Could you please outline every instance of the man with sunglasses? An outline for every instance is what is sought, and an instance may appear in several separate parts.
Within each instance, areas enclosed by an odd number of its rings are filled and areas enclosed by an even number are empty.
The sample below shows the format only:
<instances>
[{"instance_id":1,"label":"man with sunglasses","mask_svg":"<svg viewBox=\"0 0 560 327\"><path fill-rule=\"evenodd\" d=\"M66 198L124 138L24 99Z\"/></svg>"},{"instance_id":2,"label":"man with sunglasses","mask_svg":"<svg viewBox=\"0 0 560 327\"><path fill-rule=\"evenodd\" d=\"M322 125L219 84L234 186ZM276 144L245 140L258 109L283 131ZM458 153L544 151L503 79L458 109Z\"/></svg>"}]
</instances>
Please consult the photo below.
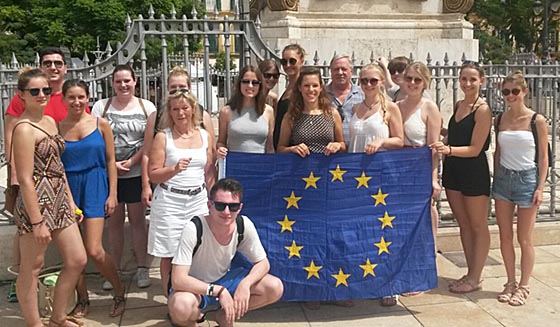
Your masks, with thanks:
<instances>
[{"instance_id":1,"label":"man with sunglasses","mask_svg":"<svg viewBox=\"0 0 560 327\"><path fill-rule=\"evenodd\" d=\"M330 63L331 81L325 88L331 98L332 104L339 112L342 118L342 125L345 142L349 140L349 132L350 122L352 115L352 109L354 105L361 103L364 99L364 94L360 87L357 86L352 83L352 78L353 68L349 56L343 55L339 56L334 56Z\"/></svg>"},{"instance_id":2,"label":"man with sunglasses","mask_svg":"<svg viewBox=\"0 0 560 327\"><path fill-rule=\"evenodd\" d=\"M185 227L173 262L172 279L172 289L169 294L168 306L173 323L182 326L196 326L204 317L206 312L218 310L214 318L221 327L232 326L234 321L244 316L248 311L263 307L279 300L283 293L282 281L268 273L270 265L254 225L247 217L242 216L244 229L242 240L239 240L237 217L242 208L243 189L240 183L232 179L225 178L218 181L211 189L208 203L209 215L201 218L202 231L198 231L194 223L188 223ZM233 260L237 250L254 264L250 268ZM201 235L201 243L196 242Z\"/></svg>"}]
</instances>

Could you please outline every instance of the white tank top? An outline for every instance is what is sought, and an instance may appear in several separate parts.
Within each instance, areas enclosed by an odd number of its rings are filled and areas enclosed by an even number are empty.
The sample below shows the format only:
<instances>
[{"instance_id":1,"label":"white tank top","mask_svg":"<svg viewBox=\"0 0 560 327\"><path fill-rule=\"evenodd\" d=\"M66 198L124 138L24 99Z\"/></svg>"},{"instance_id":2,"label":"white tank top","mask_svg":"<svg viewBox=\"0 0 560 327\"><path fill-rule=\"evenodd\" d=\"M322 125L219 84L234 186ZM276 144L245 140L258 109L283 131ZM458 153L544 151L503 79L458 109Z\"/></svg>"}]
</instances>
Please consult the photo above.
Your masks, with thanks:
<instances>
[{"instance_id":1,"label":"white tank top","mask_svg":"<svg viewBox=\"0 0 560 327\"><path fill-rule=\"evenodd\" d=\"M508 169L519 171L534 168L536 165L534 161L535 155L535 147L533 135L531 131L524 131L519 130L515 131L499 131L498 136L498 143L500 147L500 165Z\"/></svg>"},{"instance_id":2,"label":"white tank top","mask_svg":"<svg viewBox=\"0 0 560 327\"><path fill-rule=\"evenodd\" d=\"M192 158L187 168L187 169L177 174L164 183L170 186L180 189L188 189L201 186L205 181L205 174L204 170L207 160L208 136L207 132L201 128L199 130L202 143L202 147L195 149L180 149L175 146L171 129L165 129L166 139L166 156L164 166L167 167L176 165L180 158Z\"/></svg>"},{"instance_id":3,"label":"white tank top","mask_svg":"<svg viewBox=\"0 0 560 327\"><path fill-rule=\"evenodd\" d=\"M427 145L427 129L426 125L422 119L421 112L421 107L419 107L407 120L403 125L404 133L404 145L407 146L419 147Z\"/></svg>"},{"instance_id":4,"label":"white tank top","mask_svg":"<svg viewBox=\"0 0 560 327\"><path fill-rule=\"evenodd\" d=\"M352 116L350 122L350 127L349 132L350 138L348 150L349 153L360 153L365 152L366 145L377 138L389 138L389 129L387 124L383 120L382 113L381 115L382 110L378 110L377 112L364 120L359 119L354 113Z\"/></svg>"}]
</instances>

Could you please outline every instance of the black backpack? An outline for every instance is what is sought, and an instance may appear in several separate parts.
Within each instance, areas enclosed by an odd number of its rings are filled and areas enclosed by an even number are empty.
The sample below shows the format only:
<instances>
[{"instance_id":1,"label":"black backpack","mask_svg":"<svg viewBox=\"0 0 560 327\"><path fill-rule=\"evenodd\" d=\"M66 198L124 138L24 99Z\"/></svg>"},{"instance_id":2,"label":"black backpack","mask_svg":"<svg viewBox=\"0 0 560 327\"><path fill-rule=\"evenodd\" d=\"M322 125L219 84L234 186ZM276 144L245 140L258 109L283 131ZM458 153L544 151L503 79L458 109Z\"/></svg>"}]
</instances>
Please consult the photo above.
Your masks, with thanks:
<instances>
[{"instance_id":1,"label":"black backpack","mask_svg":"<svg viewBox=\"0 0 560 327\"><path fill-rule=\"evenodd\" d=\"M538 134L536 124L536 120L538 113L534 113L531 119L530 125L534 140L535 146L535 155L534 162L538 165L539 148L538 145ZM553 161L552 153L551 148L550 142L548 142L548 168L552 167ZM497 116L496 137L497 138L503 112Z\"/></svg>"}]
</instances>

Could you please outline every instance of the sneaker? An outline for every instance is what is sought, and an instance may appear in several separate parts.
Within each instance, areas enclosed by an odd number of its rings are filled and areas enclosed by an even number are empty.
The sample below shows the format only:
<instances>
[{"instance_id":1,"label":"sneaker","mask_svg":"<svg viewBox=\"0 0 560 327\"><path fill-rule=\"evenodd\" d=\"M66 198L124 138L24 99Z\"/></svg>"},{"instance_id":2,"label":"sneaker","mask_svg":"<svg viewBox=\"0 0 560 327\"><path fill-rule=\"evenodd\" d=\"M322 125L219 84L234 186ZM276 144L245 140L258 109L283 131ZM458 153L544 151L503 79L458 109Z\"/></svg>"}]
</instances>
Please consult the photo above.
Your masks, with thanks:
<instances>
[{"instance_id":1,"label":"sneaker","mask_svg":"<svg viewBox=\"0 0 560 327\"><path fill-rule=\"evenodd\" d=\"M102 289L108 291L113 290L113 285L107 280L106 279L102 285Z\"/></svg>"},{"instance_id":2,"label":"sneaker","mask_svg":"<svg viewBox=\"0 0 560 327\"><path fill-rule=\"evenodd\" d=\"M136 276L137 282L137 286L140 288L146 288L150 286L151 285L151 281L149 277L149 272L148 268L144 267L139 267L137 270Z\"/></svg>"}]
</instances>

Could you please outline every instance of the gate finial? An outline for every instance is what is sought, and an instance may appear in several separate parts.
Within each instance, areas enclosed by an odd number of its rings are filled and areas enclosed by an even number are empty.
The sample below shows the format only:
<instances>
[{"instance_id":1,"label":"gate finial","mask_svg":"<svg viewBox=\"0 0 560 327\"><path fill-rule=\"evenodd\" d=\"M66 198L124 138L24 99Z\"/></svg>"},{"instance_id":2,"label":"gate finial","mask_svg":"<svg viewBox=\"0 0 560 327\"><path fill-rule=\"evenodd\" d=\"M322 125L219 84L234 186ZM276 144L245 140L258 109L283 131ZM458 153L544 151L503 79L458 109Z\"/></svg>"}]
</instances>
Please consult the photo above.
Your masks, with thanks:
<instances>
[{"instance_id":1,"label":"gate finial","mask_svg":"<svg viewBox=\"0 0 560 327\"><path fill-rule=\"evenodd\" d=\"M192 14L193 19L197 19L198 11L197 13L196 7L194 2L193 1L193 6L191 12L191 16Z\"/></svg>"},{"instance_id":2,"label":"gate finial","mask_svg":"<svg viewBox=\"0 0 560 327\"><path fill-rule=\"evenodd\" d=\"M12 57L11 64L13 68L17 67L18 63L17 59L14 52L12 52Z\"/></svg>"},{"instance_id":3,"label":"gate finial","mask_svg":"<svg viewBox=\"0 0 560 327\"><path fill-rule=\"evenodd\" d=\"M149 19L154 19L155 12L153 6L152 7L151 3L148 11Z\"/></svg>"},{"instance_id":4,"label":"gate finial","mask_svg":"<svg viewBox=\"0 0 560 327\"><path fill-rule=\"evenodd\" d=\"M130 30L130 29L132 25L132 21L130 15L127 13L125 22L127 31Z\"/></svg>"},{"instance_id":5,"label":"gate finial","mask_svg":"<svg viewBox=\"0 0 560 327\"><path fill-rule=\"evenodd\" d=\"M177 14L174 4L172 4L171 11L170 10L171 18L172 19L176 19L176 12Z\"/></svg>"}]
</instances>

